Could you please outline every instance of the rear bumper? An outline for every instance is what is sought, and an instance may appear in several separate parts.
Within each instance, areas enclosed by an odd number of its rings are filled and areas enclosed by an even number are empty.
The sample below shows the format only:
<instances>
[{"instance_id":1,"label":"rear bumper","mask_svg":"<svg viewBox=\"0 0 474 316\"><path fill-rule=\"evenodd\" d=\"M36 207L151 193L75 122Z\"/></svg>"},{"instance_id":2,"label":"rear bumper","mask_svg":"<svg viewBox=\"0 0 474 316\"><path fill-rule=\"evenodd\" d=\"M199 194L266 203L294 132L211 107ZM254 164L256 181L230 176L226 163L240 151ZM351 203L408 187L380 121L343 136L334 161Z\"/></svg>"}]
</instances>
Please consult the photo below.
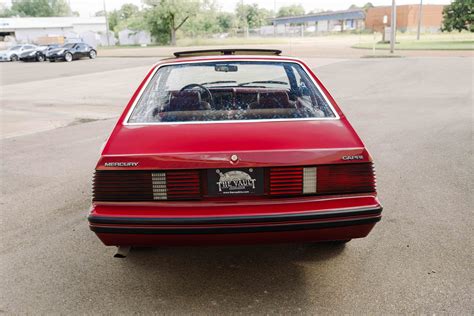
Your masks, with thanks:
<instances>
[{"instance_id":1,"label":"rear bumper","mask_svg":"<svg viewBox=\"0 0 474 316\"><path fill-rule=\"evenodd\" d=\"M164 205L152 207L147 205L128 206L134 210L128 212L120 208L112 215L113 205L94 205L89 218L90 227L106 245L129 245L134 246L204 244L238 244L284 242L305 242L331 240L341 240L365 237L381 218L382 207L374 197L359 197L350 199L344 198L325 200L306 200L297 202L294 200L276 205L255 203L243 205L239 203L233 204L214 204L202 206L199 201L194 208L188 202L183 206L176 203L168 207ZM219 210L223 211L218 216L214 213ZM195 215L189 214L192 207Z\"/></svg>"}]
</instances>

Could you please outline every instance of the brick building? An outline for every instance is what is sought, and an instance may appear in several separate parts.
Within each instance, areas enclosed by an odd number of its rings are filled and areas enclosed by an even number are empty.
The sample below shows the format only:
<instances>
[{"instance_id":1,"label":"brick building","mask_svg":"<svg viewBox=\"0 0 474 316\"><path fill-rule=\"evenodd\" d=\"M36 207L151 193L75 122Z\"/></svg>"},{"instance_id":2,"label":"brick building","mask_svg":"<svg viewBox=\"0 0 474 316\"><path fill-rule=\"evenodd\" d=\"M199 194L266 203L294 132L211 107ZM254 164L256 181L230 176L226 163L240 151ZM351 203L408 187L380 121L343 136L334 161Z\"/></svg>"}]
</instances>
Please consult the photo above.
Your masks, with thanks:
<instances>
[{"instance_id":1,"label":"brick building","mask_svg":"<svg viewBox=\"0 0 474 316\"><path fill-rule=\"evenodd\" d=\"M419 12L419 5L399 5L397 8L397 29L402 32L407 31L417 31ZM442 22L442 12L445 5L423 5L421 32L439 32ZM366 29L382 32L384 27L383 20L384 15L386 15L388 20L386 25L390 27L391 21L391 6L383 6L371 8L366 12L365 25Z\"/></svg>"}]
</instances>

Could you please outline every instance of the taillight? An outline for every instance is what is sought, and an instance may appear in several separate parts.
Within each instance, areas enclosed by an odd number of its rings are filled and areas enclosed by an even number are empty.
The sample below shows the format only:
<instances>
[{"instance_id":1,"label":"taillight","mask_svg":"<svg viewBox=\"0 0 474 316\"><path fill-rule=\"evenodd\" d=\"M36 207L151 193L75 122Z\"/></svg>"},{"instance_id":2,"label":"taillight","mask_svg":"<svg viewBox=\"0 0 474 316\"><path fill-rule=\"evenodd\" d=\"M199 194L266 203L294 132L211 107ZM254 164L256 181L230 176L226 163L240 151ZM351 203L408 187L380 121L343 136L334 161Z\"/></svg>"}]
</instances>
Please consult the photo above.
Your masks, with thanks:
<instances>
[{"instance_id":1,"label":"taillight","mask_svg":"<svg viewBox=\"0 0 474 316\"><path fill-rule=\"evenodd\" d=\"M199 171L111 171L97 170L93 179L93 201L149 201L172 200L182 200L199 199L201 195Z\"/></svg>"},{"instance_id":2,"label":"taillight","mask_svg":"<svg viewBox=\"0 0 474 316\"><path fill-rule=\"evenodd\" d=\"M367 193L375 191L375 177L373 167L371 163L355 163L351 164L325 165L306 167L282 167L270 169L270 187L269 191L270 195L288 196L295 195L320 194L336 194L359 193Z\"/></svg>"},{"instance_id":3,"label":"taillight","mask_svg":"<svg viewBox=\"0 0 474 316\"><path fill-rule=\"evenodd\" d=\"M202 198L201 181L201 170L152 171L130 170L96 170L93 181L93 201L99 201L122 202L195 200ZM365 193L375 192L375 177L373 168L371 163L352 163L346 164L310 166L300 167L276 167L268 169L268 186L265 191L267 195L284 197L314 195Z\"/></svg>"},{"instance_id":4,"label":"taillight","mask_svg":"<svg viewBox=\"0 0 474 316\"><path fill-rule=\"evenodd\" d=\"M175 171L166 173L167 189L167 193L168 199L173 200L193 199L197 199L201 197L200 183L200 179L199 172L191 170L192 171Z\"/></svg>"},{"instance_id":5,"label":"taillight","mask_svg":"<svg viewBox=\"0 0 474 316\"><path fill-rule=\"evenodd\" d=\"M270 195L288 195L301 194L303 189L303 168L299 167L283 167L279 168L270 168L269 191Z\"/></svg>"},{"instance_id":6,"label":"taillight","mask_svg":"<svg viewBox=\"0 0 474 316\"><path fill-rule=\"evenodd\" d=\"M318 194L333 194L356 193L360 193L375 192L375 176L373 167L371 163L352 163L354 164L330 165L326 165L317 167L317 172Z\"/></svg>"}]
</instances>

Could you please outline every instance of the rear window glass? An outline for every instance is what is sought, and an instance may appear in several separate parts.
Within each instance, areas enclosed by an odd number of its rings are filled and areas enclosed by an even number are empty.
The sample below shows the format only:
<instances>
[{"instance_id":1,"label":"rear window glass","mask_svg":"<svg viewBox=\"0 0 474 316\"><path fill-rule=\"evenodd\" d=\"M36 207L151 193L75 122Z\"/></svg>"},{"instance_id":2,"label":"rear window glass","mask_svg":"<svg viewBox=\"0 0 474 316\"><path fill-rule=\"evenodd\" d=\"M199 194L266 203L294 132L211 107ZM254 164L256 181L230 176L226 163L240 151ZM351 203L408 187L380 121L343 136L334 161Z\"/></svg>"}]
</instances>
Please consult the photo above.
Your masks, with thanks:
<instances>
[{"instance_id":1,"label":"rear window glass","mask_svg":"<svg viewBox=\"0 0 474 316\"><path fill-rule=\"evenodd\" d=\"M327 118L335 117L335 115L317 87L303 68L297 63L281 62L219 61L213 62L180 64L163 66L159 68L147 86L132 112L128 122L133 123L176 122L251 120Z\"/></svg>"}]
</instances>

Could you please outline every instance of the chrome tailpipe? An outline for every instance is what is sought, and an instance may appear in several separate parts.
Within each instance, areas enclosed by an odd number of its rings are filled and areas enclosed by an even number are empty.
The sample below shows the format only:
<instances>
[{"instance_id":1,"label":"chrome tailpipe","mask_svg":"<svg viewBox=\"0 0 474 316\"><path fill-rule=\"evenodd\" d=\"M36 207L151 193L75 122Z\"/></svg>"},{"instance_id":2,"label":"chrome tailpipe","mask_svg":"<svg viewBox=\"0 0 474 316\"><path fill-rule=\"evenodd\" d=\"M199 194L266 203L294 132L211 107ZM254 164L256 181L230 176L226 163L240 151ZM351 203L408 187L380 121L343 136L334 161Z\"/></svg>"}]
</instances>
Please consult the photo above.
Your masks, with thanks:
<instances>
[{"instance_id":1,"label":"chrome tailpipe","mask_svg":"<svg viewBox=\"0 0 474 316\"><path fill-rule=\"evenodd\" d=\"M126 258L128 254L130 251L131 247L129 246L118 246L117 249L116 253L114 254L114 258Z\"/></svg>"}]
</instances>

